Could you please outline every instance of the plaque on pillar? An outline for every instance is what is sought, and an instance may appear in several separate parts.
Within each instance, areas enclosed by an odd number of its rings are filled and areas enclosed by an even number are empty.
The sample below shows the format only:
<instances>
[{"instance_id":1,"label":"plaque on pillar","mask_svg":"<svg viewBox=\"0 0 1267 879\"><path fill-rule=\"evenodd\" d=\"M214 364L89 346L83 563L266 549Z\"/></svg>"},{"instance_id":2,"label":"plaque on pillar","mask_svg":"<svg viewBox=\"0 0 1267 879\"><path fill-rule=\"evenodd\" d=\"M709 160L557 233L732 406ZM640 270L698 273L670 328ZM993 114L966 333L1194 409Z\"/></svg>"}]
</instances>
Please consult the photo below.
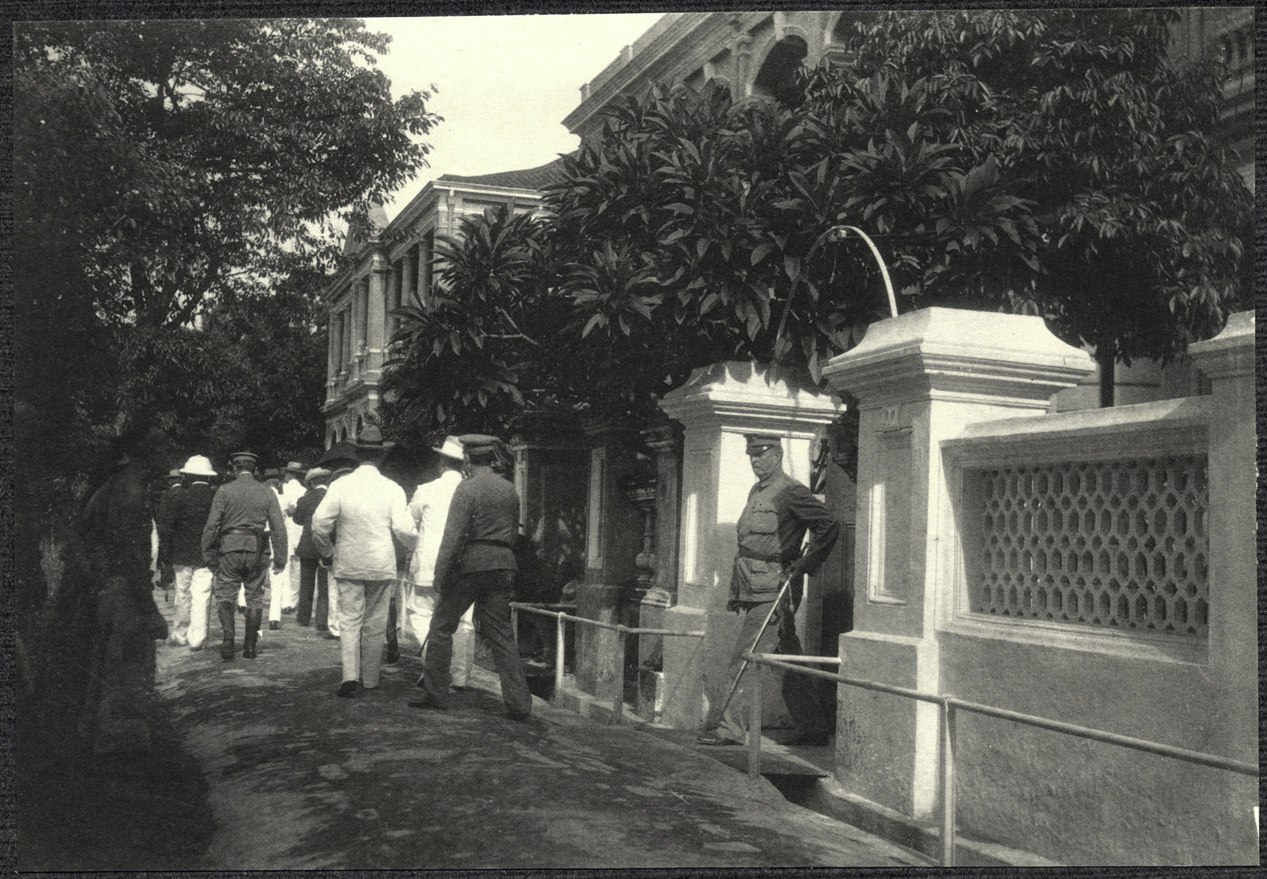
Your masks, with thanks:
<instances>
[{"instance_id":1,"label":"plaque on pillar","mask_svg":"<svg viewBox=\"0 0 1267 879\"><path fill-rule=\"evenodd\" d=\"M653 544L655 557L653 582L641 599L643 605L664 608L672 607L677 602L678 564L677 544L680 518L679 503L681 484L681 427L677 423L667 422L641 432L644 443L655 455L656 470Z\"/></svg>"},{"instance_id":2,"label":"plaque on pillar","mask_svg":"<svg viewBox=\"0 0 1267 879\"><path fill-rule=\"evenodd\" d=\"M626 498L639 512L643 517L642 542L641 548L634 561L636 571L636 585L627 599L631 602L641 603L654 582L656 566L655 541L656 497L656 476L652 474L630 476L622 480L621 487Z\"/></svg>"}]
</instances>

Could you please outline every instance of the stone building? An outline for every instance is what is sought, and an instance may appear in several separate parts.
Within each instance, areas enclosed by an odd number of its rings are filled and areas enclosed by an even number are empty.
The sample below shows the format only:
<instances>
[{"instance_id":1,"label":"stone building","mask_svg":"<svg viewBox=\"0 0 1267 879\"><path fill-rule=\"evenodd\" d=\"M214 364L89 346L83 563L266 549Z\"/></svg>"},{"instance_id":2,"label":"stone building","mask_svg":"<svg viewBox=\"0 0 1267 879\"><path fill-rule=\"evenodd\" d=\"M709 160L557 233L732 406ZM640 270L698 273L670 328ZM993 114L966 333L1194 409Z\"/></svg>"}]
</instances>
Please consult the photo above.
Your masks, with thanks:
<instances>
[{"instance_id":1,"label":"stone building","mask_svg":"<svg viewBox=\"0 0 1267 879\"><path fill-rule=\"evenodd\" d=\"M426 302L433 289L436 238L457 235L461 219L507 203L520 213L539 209L542 189L559 174L557 161L535 168L474 176L442 175L429 183L389 222L381 206L372 211L365 226L350 231L344 251L348 263L327 285L322 294L328 315L329 337L326 396L323 408L326 424L325 446L344 439L355 439L364 420L377 410L383 365L396 324L392 310L411 301Z\"/></svg>"}]
</instances>

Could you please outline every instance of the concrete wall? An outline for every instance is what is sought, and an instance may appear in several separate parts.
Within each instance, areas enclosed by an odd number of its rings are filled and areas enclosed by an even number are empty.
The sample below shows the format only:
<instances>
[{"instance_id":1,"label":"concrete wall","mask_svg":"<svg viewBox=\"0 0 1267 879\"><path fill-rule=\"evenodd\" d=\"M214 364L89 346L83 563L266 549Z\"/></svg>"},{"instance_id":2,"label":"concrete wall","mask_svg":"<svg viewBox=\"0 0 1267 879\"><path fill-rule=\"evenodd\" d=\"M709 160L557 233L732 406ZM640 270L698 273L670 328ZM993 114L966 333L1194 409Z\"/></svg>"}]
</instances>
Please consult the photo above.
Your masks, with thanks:
<instances>
[{"instance_id":1,"label":"concrete wall","mask_svg":"<svg viewBox=\"0 0 1267 879\"><path fill-rule=\"evenodd\" d=\"M827 371L833 387L851 390L861 401L856 629L840 639L844 673L1249 762L1257 755L1257 672L1254 480L1253 320L1236 315L1220 338L1192 347L1193 360L1211 382L1213 394L1091 411L1043 414L1049 397L1091 371L1090 357L1053 339L1035 318L931 309L874 325L860 346L833 361ZM960 712L957 752L959 832L1074 864L1200 864L1257 862L1252 806L1257 803L1257 783L1248 778ZM1208 558L1208 620L1187 627L1161 612L1100 619L1038 604L984 611L977 595L989 563L982 547L1001 525L984 514L984 473L1069 473L1094 461L1140 481L1155 462L1177 460L1208 481L1208 497L1159 500L1144 495L1114 487L1062 498L1067 513L1096 508L1132 523L1129 534L1096 523L1081 550L1112 560L1095 568L1094 589L1134 590L1157 598L1169 581ZM837 778L851 792L917 818L935 818L941 804L937 707L841 687ZM1047 581L1048 560L1023 556L1014 579L1019 585L1063 581L1063 595L1092 595L1068 584L1089 571L1062 561ZM1156 524L1182 507L1186 532ZM1168 541L1191 540L1185 547L1152 550ZM1179 483L1166 474L1165 492Z\"/></svg>"}]
</instances>

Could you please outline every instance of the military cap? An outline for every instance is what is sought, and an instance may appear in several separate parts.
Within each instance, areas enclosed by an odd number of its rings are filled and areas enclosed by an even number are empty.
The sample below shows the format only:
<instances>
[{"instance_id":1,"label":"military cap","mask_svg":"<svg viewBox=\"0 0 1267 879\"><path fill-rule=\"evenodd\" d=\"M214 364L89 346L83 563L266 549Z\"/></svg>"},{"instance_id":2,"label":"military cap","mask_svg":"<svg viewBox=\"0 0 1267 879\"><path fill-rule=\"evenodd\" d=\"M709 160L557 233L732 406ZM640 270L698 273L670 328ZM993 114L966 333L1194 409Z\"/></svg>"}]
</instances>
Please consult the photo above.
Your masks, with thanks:
<instances>
[{"instance_id":1,"label":"military cap","mask_svg":"<svg viewBox=\"0 0 1267 879\"><path fill-rule=\"evenodd\" d=\"M167 477L170 479L178 479L182 478L182 471L179 469L173 469L168 471Z\"/></svg>"},{"instance_id":2,"label":"military cap","mask_svg":"<svg viewBox=\"0 0 1267 879\"><path fill-rule=\"evenodd\" d=\"M749 455L758 455L771 448L782 448L781 443L781 437L776 434L745 434L746 446L746 453Z\"/></svg>"},{"instance_id":3,"label":"military cap","mask_svg":"<svg viewBox=\"0 0 1267 879\"><path fill-rule=\"evenodd\" d=\"M277 468L268 468L263 471L263 477L265 480L272 479L281 479L281 470Z\"/></svg>"},{"instance_id":4,"label":"military cap","mask_svg":"<svg viewBox=\"0 0 1267 879\"><path fill-rule=\"evenodd\" d=\"M235 464L239 462L248 462L253 465L258 463L258 455L250 451L233 452L230 456L230 462Z\"/></svg>"},{"instance_id":5,"label":"military cap","mask_svg":"<svg viewBox=\"0 0 1267 879\"><path fill-rule=\"evenodd\" d=\"M467 453L475 453L487 451L495 449L501 442L497 437L481 434L466 434L458 437L458 440L462 445Z\"/></svg>"}]
</instances>

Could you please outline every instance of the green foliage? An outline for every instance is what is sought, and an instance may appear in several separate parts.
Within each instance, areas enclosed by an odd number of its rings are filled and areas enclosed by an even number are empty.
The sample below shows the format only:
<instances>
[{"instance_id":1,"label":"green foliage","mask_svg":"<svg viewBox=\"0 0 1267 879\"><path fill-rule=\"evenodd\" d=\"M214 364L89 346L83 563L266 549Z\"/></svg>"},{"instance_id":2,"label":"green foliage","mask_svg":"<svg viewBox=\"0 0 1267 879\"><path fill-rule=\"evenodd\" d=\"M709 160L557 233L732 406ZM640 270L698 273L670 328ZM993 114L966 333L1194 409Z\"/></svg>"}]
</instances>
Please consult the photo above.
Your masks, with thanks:
<instances>
[{"instance_id":1,"label":"green foliage","mask_svg":"<svg viewBox=\"0 0 1267 879\"><path fill-rule=\"evenodd\" d=\"M900 310L937 305L1043 313L1055 331L1075 344L1091 344L1101 358L1170 357L1192 340L1211 336L1252 287L1247 257L1252 199L1214 135L1221 95L1216 64L1174 69L1165 53L1172 11L1080 9L878 13L865 18L851 42L852 64L804 71L779 102L733 104L727 88L708 83L703 90L654 88L643 99L625 98L612 105L599 135L564 161L566 179L546 192L547 220L522 227L513 247L533 254L476 270L466 250L452 251L448 293L436 312L405 315L404 349L432 346L431 361L412 353L401 364L414 378L397 377L401 408L428 397L443 352L445 383L470 365L460 421L488 416L502 424L543 401L601 412L641 412L698 366L729 358L775 362L816 382L826 359L854 345L871 321L888 315L880 275L870 250L854 236L828 236L835 225L859 226L875 240L897 288ZM490 279L500 271L526 314L568 305L548 344L496 354L442 340L472 338L472 326L507 326L492 306L502 298ZM565 369L551 378L546 356L565 352ZM464 232L477 238L490 233L475 221Z\"/></svg>"},{"instance_id":2,"label":"green foliage","mask_svg":"<svg viewBox=\"0 0 1267 879\"><path fill-rule=\"evenodd\" d=\"M354 20L223 20L49 23L25 24L15 32L16 118L15 186L34 203L48 206L50 194L62 208L67 237L85 255L98 311L107 319L159 326L182 325L228 286L277 278L290 251L329 261L335 255L331 208L362 209L404 183L423 162L429 147L417 140L438 121L425 110L426 92L414 92L392 101L387 77L372 65L388 41ZM66 107L45 104L49 92L83 94ZM48 173L57 169L79 185L74 191ZM73 193L87 189L87 205L77 204Z\"/></svg>"}]
</instances>

